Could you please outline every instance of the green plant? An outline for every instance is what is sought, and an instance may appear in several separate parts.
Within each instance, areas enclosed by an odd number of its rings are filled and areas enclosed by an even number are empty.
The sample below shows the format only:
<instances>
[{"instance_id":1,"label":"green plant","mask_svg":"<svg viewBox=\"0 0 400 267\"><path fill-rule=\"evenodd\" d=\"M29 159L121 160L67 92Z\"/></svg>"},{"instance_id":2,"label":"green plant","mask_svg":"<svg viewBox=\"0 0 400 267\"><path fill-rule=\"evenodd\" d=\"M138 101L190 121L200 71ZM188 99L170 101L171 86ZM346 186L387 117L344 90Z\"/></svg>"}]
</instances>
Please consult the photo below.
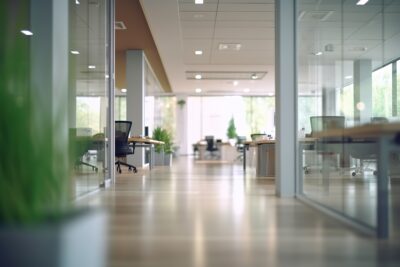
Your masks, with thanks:
<instances>
[{"instance_id":1,"label":"green plant","mask_svg":"<svg viewBox=\"0 0 400 267\"><path fill-rule=\"evenodd\" d=\"M172 154L173 152L173 148L172 137L171 135L167 130L166 133L164 137L165 138L164 140L165 144L164 146L164 150L166 154Z\"/></svg>"},{"instance_id":2,"label":"green plant","mask_svg":"<svg viewBox=\"0 0 400 267\"><path fill-rule=\"evenodd\" d=\"M234 118L232 117L229 122L228 128L227 131L227 136L229 139L233 139L237 137L236 126L235 128Z\"/></svg>"},{"instance_id":3,"label":"green plant","mask_svg":"<svg viewBox=\"0 0 400 267\"><path fill-rule=\"evenodd\" d=\"M158 154L159 153L164 150L165 153L169 154L173 153L172 142L172 138L169 132L166 130L160 127L156 127L153 131L153 134L152 139L164 142L164 145L157 145L155 146L155 150Z\"/></svg>"},{"instance_id":4,"label":"green plant","mask_svg":"<svg viewBox=\"0 0 400 267\"><path fill-rule=\"evenodd\" d=\"M63 117L58 108L54 108L54 114L42 114L42 105L35 94L38 89L31 85L30 52L30 41L16 30L30 24L26 20L29 16L29 2L25 1L17 14L7 14L7 3L0 2L0 16L3 22L0 26L0 33L3 37L0 48L0 146L2 155L0 159L0 224L32 224L39 223L52 217L58 217L66 211L68 200L69 177L68 154L62 141L67 139L67 133L63 136L56 136L57 128L57 118ZM12 21L13 25L8 22Z\"/></svg>"},{"instance_id":5,"label":"green plant","mask_svg":"<svg viewBox=\"0 0 400 267\"><path fill-rule=\"evenodd\" d=\"M183 107L186 103L187 102L183 99L181 99L177 101L177 104L181 107L179 108L183 108Z\"/></svg>"}]
</instances>

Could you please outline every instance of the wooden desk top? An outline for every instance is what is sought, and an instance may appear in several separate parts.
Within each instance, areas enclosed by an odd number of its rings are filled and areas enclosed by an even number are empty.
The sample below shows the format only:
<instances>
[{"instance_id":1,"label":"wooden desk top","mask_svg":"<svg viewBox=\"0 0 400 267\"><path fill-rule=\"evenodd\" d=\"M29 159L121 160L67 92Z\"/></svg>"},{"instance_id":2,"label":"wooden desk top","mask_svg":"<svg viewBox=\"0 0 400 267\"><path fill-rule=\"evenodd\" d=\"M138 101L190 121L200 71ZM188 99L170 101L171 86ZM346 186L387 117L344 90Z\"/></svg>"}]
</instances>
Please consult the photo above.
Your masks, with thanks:
<instances>
[{"instance_id":1,"label":"wooden desk top","mask_svg":"<svg viewBox=\"0 0 400 267\"><path fill-rule=\"evenodd\" d=\"M400 132L400 123L387 123L383 124L367 124L350 128L337 129L326 131L319 132L314 134L313 137L321 138L326 137L344 137L342 136L351 137L378 137L384 135L393 135Z\"/></svg>"},{"instance_id":2,"label":"wooden desk top","mask_svg":"<svg viewBox=\"0 0 400 267\"><path fill-rule=\"evenodd\" d=\"M227 145L231 146L232 145L228 142L217 142L219 143L215 143L215 145ZM199 142L195 144L193 145L202 146L207 146L207 143L206 143Z\"/></svg>"},{"instance_id":3,"label":"wooden desk top","mask_svg":"<svg viewBox=\"0 0 400 267\"><path fill-rule=\"evenodd\" d=\"M247 141L243 142L243 144L248 145L254 145L269 144L275 144L276 142L276 140L272 139L274 140L266 139L261 139L263 140L251 141Z\"/></svg>"},{"instance_id":4,"label":"wooden desk top","mask_svg":"<svg viewBox=\"0 0 400 267\"><path fill-rule=\"evenodd\" d=\"M149 138L141 137L129 137L128 141L131 142L139 143L152 144L158 144L162 145L165 144L165 143L161 141L155 140Z\"/></svg>"}]
</instances>

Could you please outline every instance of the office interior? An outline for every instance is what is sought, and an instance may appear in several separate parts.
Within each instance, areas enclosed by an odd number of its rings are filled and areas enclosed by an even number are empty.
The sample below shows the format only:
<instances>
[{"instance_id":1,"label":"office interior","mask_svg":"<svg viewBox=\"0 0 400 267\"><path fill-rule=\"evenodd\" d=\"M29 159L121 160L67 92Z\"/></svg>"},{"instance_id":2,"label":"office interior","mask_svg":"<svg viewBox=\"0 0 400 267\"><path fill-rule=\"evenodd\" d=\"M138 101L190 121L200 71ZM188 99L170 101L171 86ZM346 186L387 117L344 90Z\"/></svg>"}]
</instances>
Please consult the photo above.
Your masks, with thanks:
<instances>
[{"instance_id":1,"label":"office interior","mask_svg":"<svg viewBox=\"0 0 400 267\"><path fill-rule=\"evenodd\" d=\"M305 265L320 266L334 264L329 249L339 249L334 255L342 265L396 266L400 260L396 254L399 250L400 115L400 51L400 2L395 0L297 0L285 1L263 0L134 0L69 0L67 9L54 9L44 17L35 0L6 1L2 8L5 12L19 14L17 23L10 15L3 18L13 38L24 38L26 57L30 59L31 82L44 75L51 76L41 83L40 95L48 95L49 114L56 113L52 107L67 104L62 123L65 134L74 136L67 145L75 154L70 196L75 205L99 206L111 211L109 266L126 266L135 262L138 266L161 266L163 259L171 266L222 266L226 263L236 266L261 266L269 262L262 254L273 254L271 266L292 266L297 256ZM173 138L172 165L149 167L150 149L136 146L134 154L126 156L126 161L139 169L138 174L123 168L122 174L115 171L114 124L116 120L132 121L131 136L151 138L157 126L166 129ZM190 203L194 236L187 241L174 226L189 231L183 221L171 219L181 207L179 200ZM151 225L156 224L154 218L161 218L169 227L137 227L138 240L124 241L117 233L133 234L128 228L142 220ZM203 201L211 207L223 205L224 199L231 201L220 214L213 214L198 203L207 193L214 196ZM305 241L314 251L279 245L280 234L295 243ZM164 200L157 193L171 195L172 206L157 206L154 200ZM232 220L246 221L244 228L234 229L242 224L231 224L224 216L232 216ZM231 121L235 124L236 135L233 139L226 135ZM225 231L235 233L235 238L217 237ZM43 0L40 5L57 5L58 0ZM301 225L302 217L314 216L315 220ZM235 253L246 252L247 256L235 262ZM212 240L208 227L215 228L217 238ZM262 229L258 221L270 225L274 230ZM53 82L56 78L65 83L63 89ZM227 250L222 247L230 242L238 246ZM281 212L282 219L294 221L277 223ZM318 251L318 241L327 246ZM125 197L136 204L123 203ZM220 222L228 223L228 230L224 229ZM180 250L190 254L180 258ZM131 251L125 244L131 244L136 251ZM285 229L286 224L300 229ZM52 62L45 68L41 67L44 62ZM212 149L206 140L213 139ZM166 249L169 239L173 248ZM278 219L269 222L268 215ZM212 221L214 215L222 221ZM258 230L264 236L256 238ZM20 28L31 32L21 33ZM60 59L59 54L69 55ZM250 202L255 196L257 203Z\"/></svg>"}]
</instances>

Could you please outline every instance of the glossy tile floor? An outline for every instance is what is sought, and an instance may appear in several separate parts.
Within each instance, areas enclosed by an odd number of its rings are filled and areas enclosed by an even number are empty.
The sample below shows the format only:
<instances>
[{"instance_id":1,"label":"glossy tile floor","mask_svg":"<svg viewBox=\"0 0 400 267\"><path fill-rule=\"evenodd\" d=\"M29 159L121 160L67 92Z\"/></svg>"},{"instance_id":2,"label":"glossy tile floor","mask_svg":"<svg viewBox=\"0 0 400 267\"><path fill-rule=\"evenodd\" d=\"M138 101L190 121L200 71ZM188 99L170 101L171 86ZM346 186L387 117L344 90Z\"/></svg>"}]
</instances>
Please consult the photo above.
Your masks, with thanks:
<instances>
[{"instance_id":1,"label":"glossy tile floor","mask_svg":"<svg viewBox=\"0 0 400 267\"><path fill-rule=\"evenodd\" d=\"M110 215L109 266L113 267L126 266L144 267L237 266L243 267L270 266L400 266L400 240L378 241L370 237L363 236L293 199L281 199L274 196L274 184L272 180L256 179L251 171L244 177L241 165L217 164L195 164L191 158L184 158L174 162L172 167L158 167L150 172L146 169L133 174L126 171L118 177L115 185L88 197L84 201L90 205L99 205L107 209Z\"/></svg>"}]
</instances>

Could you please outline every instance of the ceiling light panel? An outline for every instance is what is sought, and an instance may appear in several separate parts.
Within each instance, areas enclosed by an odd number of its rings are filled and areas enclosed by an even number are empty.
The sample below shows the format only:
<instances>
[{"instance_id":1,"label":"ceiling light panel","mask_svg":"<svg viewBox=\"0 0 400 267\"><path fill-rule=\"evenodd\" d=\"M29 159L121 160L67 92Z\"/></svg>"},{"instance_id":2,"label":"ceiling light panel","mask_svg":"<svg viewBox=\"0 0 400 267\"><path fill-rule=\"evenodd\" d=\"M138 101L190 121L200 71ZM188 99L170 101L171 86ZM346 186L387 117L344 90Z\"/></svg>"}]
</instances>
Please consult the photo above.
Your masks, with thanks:
<instances>
[{"instance_id":1,"label":"ceiling light panel","mask_svg":"<svg viewBox=\"0 0 400 267\"><path fill-rule=\"evenodd\" d=\"M201 74L201 79L204 80L259 80L263 78L267 73L267 72L254 71L250 72L241 72L219 71L187 71L186 74L186 79L196 79L196 74L197 76L200 72Z\"/></svg>"},{"instance_id":2,"label":"ceiling light panel","mask_svg":"<svg viewBox=\"0 0 400 267\"><path fill-rule=\"evenodd\" d=\"M218 46L218 50L223 51L238 51L241 49L242 45L239 43L220 43Z\"/></svg>"}]
</instances>

